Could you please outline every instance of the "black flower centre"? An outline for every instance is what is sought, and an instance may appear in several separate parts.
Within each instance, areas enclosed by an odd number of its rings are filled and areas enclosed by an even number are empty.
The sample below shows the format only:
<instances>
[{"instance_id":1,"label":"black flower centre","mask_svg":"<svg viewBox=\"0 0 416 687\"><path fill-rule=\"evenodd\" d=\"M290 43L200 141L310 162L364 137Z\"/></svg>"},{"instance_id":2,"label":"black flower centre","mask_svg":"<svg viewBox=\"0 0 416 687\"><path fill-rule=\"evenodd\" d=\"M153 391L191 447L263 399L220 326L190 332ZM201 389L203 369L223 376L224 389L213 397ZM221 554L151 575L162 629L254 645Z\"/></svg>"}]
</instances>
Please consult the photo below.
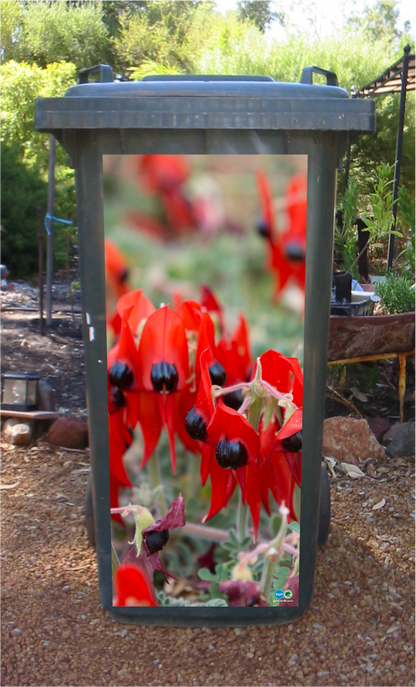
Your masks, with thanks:
<instances>
[{"instance_id":1,"label":"black flower centre","mask_svg":"<svg viewBox=\"0 0 416 687\"><path fill-rule=\"evenodd\" d=\"M170 393L175 391L177 387L179 378L178 377L178 373L174 364L163 361L162 362L153 364L151 372L151 380L154 390L160 393L164 392L166 393Z\"/></svg>"},{"instance_id":2,"label":"black flower centre","mask_svg":"<svg viewBox=\"0 0 416 687\"><path fill-rule=\"evenodd\" d=\"M257 231L261 236L265 238L269 238L271 235L271 229L270 224L266 221L268 220L261 219L257 222L256 227Z\"/></svg>"},{"instance_id":3,"label":"black flower centre","mask_svg":"<svg viewBox=\"0 0 416 687\"><path fill-rule=\"evenodd\" d=\"M121 391L127 391L133 385L134 381L134 375L132 371L127 364L116 360L110 368L109 373L109 379L111 384L116 387Z\"/></svg>"},{"instance_id":4,"label":"black flower centre","mask_svg":"<svg viewBox=\"0 0 416 687\"><path fill-rule=\"evenodd\" d=\"M114 406L118 409L124 408L126 405L126 400L122 392L117 388L112 388L110 394L110 399Z\"/></svg>"},{"instance_id":5,"label":"black flower centre","mask_svg":"<svg viewBox=\"0 0 416 687\"><path fill-rule=\"evenodd\" d=\"M240 441L231 441L227 439L223 439L218 442L216 446L215 454L217 462L223 469L231 468L235 470L246 465L248 461L248 455L246 447Z\"/></svg>"},{"instance_id":6,"label":"black flower centre","mask_svg":"<svg viewBox=\"0 0 416 687\"><path fill-rule=\"evenodd\" d=\"M209 372L212 384L221 386L225 383L226 377L226 373L224 368L218 361L214 361L213 365L209 367Z\"/></svg>"},{"instance_id":7,"label":"black flower centre","mask_svg":"<svg viewBox=\"0 0 416 687\"><path fill-rule=\"evenodd\" d=\"M234 409L238 411L244 401L244 397L242 391L238 389L225 395L221 397L225 405Z\"/></svg>"},{"instance_id":8,"label":"black flower centre","mask_svg":"<svg viewBox=\"0 0 416 687\"><path fill-rule=\"evenodd\" d=\"M286 245L285 250L285 254L288 260L295 262L300 262L305 259L305 255L304 251L302 247L299 243L291 242Z\"/></svg>"},{"instance_id":9,"label":"black flower centre","mask_svg":"<svg viewBox=\"0 0 416 687\"><path fill-rule=\"evenodd\" d=\"M285 452L289 452L298 453L302 448L302 431L298 431L297 433L293 435L282 440L282 444Z\"/></svg>"},{"instance_id":10,"label":"black flower centre","mask_svg":"<svg viewBox=\"0 0 416 687\"><path fill-rule=\"evenodd\" d=\"M185 427L187 432L191 438L200 441L204 442L207 437L207 426L203 418L197 411L195 406L193 406L188 413L185 420Z\"/></svg>"},{"instance_id":11,"label":"black flower centre","mask_svg":"<svg viewBox=\"0 0 416 687\"><path fill-rule=\"evenodd\" d=\"M164 530L160 531L152 531L146 534L146 538L147 544L151 554L155 553L163 548L169 539L169 530Z\"/></svg>"}]
</instances>

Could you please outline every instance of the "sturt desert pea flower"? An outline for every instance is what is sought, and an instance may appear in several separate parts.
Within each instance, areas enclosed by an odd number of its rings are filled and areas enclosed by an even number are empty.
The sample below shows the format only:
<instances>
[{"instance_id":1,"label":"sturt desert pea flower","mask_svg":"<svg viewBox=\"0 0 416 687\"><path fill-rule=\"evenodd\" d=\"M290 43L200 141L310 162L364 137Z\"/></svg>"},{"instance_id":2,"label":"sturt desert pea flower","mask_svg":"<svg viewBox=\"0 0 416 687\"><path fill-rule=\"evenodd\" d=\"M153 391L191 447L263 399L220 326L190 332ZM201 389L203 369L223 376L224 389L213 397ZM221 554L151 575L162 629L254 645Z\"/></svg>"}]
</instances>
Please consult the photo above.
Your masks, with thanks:
<instances>
[{"instance_id":1,"label":"sturt desert pea flower","mask_svg":"<svg viewBox=\"0 0 416 687\"><path fill-rule=\"evenodd\" d=\"M189 411L185 419L185 428L189 436L195 441L199 442L201 454L201 465L200 470L202 486L205 485L209 472L212 458L214 454L215 447L208 435L207 428L214 414L214 406L211 394L211 388L212 384L208 366L209 349L205 349L200 356L200 381L195 405Z\"/></svg>"},{"instance_id":2,"label":"sturt desert pea flower","mask_svg":"<svg viewBox=\"0 0 416 687\"><path fill-rule=\"evenodd\" d=\"M113 606L144 607L153 607L158 605L154 598L154 593L149 587L146 579L142 572L137 567L130 565L122 565L117 569L114 582L115 586L115 594L113 598Z\"/></svg>"},{"instance_id":3,"label":"sturt desert pea flower","mask_svg":"<svg viewBox=\"0 0 416 687\"><path fill-rule=\"evenodd\" d=\"M224 315L224 311L218 300L215 296L213 292L206 284L201 284L201 292L200 303L203 308L209 313L214 314L218 322L220 334L222 334L225 330Z\"/></svg>"},{"instance_id":4,"label":"sturt desert pea flower","mask_svg":"<svg viewBox=\"0 0 416 687\"><path fill-rule=\"evenodd\" d=\"M128 287L127 282L129 270L125 257L114 243L108 239L105 239L105 265L106 287L106 314L108 326L112 328L115 335L119 335L121 324L121 319L116 309L117 299L124 294L128 292Z\"/></svg>"},{"instance_id":5,"label":"sturt desert pea flower","mask_svg":"<svg viewBox=\"0 0 416 687\"><path fill-rule=\"evenodd\" d=\"M149 510L143 507L130 505L125 508L115 508L117 514L121 513L126 516L129 511L134 515L136 529L133 543L122 561L122 566L126 565L133 566L139 569L145 578L148 588L151 592L153 600L157 606L157 599L153 579L153 570L159 570L164 576L167 582L167 576L177 579L174 575L164 570L159 557L159 553L169 541L169 531L185 525L185 504L183 496L179 495L173 502L167 514L155 522Z\"/></svg>"},{"instance_id":6,"label":"sturt desert pea flower","mask_svg":"<svg viewBox=\"0 0 416 687\"><path fill-rule=\"evenodd\" d=\"M117 311L122 319L124 309L129 309L127 312L127 320L135 341L138 342L140 337L143 326L147 318L154 313L156 309L152 303L144 294L142 289L137 289L127 293L119 298L117 305Z\"/></svg>"},{"instance_id":7,"label":"sturt desert pea flower","mask_svg":"<svg viewBox=\"0 0 416 687\"><path fill-rule=\"evenodd\" d=\"M286 460L293 478L298 486L301 487L302 444L302 407L295 411L277 434L272 449L273 453L280 452L284 454Z\"/></svg>"},{"instance_id":8,"label":"sturt desert pea flower","mask_svg":"<svg viewBox=\"0 0 416 687\"><path fill-rule=\"evenodd\" d=\"M164 232L166 241L170 239L197 229L197 221L193 206L187 195L184 185L190 174L190 170L186 157L181 155L143 155L139 160L139 171L148 190L159 195L163 208L165 216Z\"/></svg>"},{"instance_id":9,"label":"sturt desert pea flower","mask_svg":"<svg viewBox=\"0 0 416 687\"><path fill-rule=\"evenodd\" d=\"M176 470L176 456L174 432L174 423L175 393L181 391L184 387L188 377L189 369L188 347L184 325L180 317L167 306L163 306L148 318L143 328L138 351L139 365L142 383L145 391L158 394L160 413L163 425L168 434L173 474Z\"/></svg>"},{"instance_id":10,"label":"sturt desert pea flower","mask_svg":"<svg viewBox=\"0 0 416 687\"><path fill-rule=\"evenodd\" d=\"M216 355L217 359L224 368L226 373L226 380L227 386L232 386L242 382L248 382L253 366L253 359L249 339L249 328L245 317L243 313L239 313L239 321L235 329L231 335L223 335L217 345ZM223 396L223 402L228 406L238 411L244 400L241 390L235 390Z\"/></svg>"},{"instance_id":11,"label":"sturt desert pea flower","mask_svg":"<svg viewBox=\"0 0 416 687\"><path fill-rule=\"evenodd\" d=\"M300 487L300 479L297 483L294 471L296 465L299 465L300 456L285 454L289 447L277 439L280 435L286 442L288 437L302 429L302 409L296 406L302 404L303 392L303 377L299 362L296 358L286 357L276 351L270 350L260 356L262 387L271 393L273 401L273 413L268 418L269 422L265 422L266 414L260 426L260 447L258 463L261 477L262 502L267 512L270 513L268 490L271 489L274 498L278 505L285 503L292 519L297 519L293 506L293 496L295 481ZM253 379L257 376L257 360L253 373ZM292 462L294 467L290 467Z\"/></svg>"},{"instance_id":12,"label":"sturt desert pea flower","mask_svg":"<svg viewBox=\"0 0 416 687\"><path fill-rule=\"evenodd\" d=\"M241 488L243 504L246 500L252 516L255 539L257 535L260 513L261 498L259 469L256 461L259 451L259 436L243 415L228 407L220 400L216 408L213 416L207 428L207 433L212 443L215 447L215 459L211 459L210 472L212 489L211 506L204 522L214 516L222 507L226 506L237 482Z\"/></svg>"},{"instance_id":13,"label":"sturt desert pea flower","mask_svg":"<svg viewBox=\"0 0 416 687\"><path fill-rule=\"evenodd\" d=\"M280 298L288 282L292 280L298 284L303 291L305 287L306 224L306 178L302 175L297 175L290 181L285 194L284 204L287 214L289 227L284 233L278 232L276 223L274 207L268 180L266 175L263 171L259 171L257 177L259 191L263 207L263 217L260 224L259 230L267 240L270 251L268 267L275 275L275 298Z\"/></svg>"}]
</instances>

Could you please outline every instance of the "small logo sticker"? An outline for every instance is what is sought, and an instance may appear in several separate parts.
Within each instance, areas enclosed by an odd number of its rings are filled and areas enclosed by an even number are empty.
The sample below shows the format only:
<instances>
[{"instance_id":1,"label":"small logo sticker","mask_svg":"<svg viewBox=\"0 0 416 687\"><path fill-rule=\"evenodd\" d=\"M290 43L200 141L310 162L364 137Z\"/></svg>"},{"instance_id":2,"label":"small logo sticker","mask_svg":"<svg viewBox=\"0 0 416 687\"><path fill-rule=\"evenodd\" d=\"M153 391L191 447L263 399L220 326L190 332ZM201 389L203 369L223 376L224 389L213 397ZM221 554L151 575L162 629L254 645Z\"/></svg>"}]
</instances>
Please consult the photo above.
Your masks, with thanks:
<instances>
[{"instance_id":1,"label":"small logo sticker","mask_svg":"<svg viewBox=\"0 0 416 687\"><path fill-rule=\"evenodd\" d=\"M288 589L289 590L285 590L284 595L285 598L287 599L291 599L293 595L292 591Z\"/></svg>"},{"instance_id":2,"label":"small logo sticker","mask_svg":"<svg viewBox=\"0 0 416 687\"><path fill-rule=\"evenodd\" d=\"M284 596L284 592L281 590L279 589L274 592L274 596L278 599L282 599Z\"/></svg>"}]
</instances>

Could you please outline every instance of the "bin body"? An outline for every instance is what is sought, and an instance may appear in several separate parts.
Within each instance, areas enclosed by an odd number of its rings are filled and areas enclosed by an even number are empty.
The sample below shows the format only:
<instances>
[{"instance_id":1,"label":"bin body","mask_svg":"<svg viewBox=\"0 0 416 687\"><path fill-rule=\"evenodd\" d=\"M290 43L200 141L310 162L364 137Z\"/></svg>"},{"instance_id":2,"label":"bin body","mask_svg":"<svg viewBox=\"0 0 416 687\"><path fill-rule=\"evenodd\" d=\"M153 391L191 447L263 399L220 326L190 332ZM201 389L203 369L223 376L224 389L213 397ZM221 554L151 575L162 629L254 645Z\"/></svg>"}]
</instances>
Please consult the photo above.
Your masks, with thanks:
<instances>
[{"instance_id":1,"label":"bin body","mask_svg":"<svg viewBox=\"0 0 416 687\"><path fill-rule=\"evenodd\" d=\"M143 624L188 625L233 625L280 624L294 621L302 616L312 600L316 552L329 321L332 278L334 212L337 170L348 146L357 136L375 131L374 102L350 99L346 91L335 85L314 85L310 68L305 71L300 84L278 83L269 78L196 76L178 79L152 78L137 82L82 83L69 89L64 98L37 99L35 125L36 130L54 134L69 154L75 168L87 392L100 596L104 606L114 618ZM293 154L308 155L307 222L304 351L303 458L301 500L299 607L293 608L113 608L110 539L108 430L102 155L107 154L147 154ZM337 81L328 77L328 83Z\"/></svg>"}]
</instances>

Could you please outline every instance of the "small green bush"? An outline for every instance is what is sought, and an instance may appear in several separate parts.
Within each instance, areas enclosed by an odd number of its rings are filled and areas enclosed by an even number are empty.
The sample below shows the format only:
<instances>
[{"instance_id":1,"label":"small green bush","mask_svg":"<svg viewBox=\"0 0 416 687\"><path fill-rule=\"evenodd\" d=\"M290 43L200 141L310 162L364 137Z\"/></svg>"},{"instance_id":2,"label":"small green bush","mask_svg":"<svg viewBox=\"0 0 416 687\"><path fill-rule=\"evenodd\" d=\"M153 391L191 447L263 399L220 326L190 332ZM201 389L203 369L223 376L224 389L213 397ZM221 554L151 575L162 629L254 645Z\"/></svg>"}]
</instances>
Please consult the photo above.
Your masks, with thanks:
<instances>
[{"instance_id":1,"label":"small green bush","mask_svg":"<svg viewBox=\"0 0 416 687\"><path fill-rule=\"evenodd\" d=\"M392 272L388 272L386 282L381 282L375 285L375 292L381 299L381 303L384 309L390 314L405 312L410 312L415 310L415 294L414 283L412 279L409 275L397 276Z\"/></svg>"}]
</instances>

